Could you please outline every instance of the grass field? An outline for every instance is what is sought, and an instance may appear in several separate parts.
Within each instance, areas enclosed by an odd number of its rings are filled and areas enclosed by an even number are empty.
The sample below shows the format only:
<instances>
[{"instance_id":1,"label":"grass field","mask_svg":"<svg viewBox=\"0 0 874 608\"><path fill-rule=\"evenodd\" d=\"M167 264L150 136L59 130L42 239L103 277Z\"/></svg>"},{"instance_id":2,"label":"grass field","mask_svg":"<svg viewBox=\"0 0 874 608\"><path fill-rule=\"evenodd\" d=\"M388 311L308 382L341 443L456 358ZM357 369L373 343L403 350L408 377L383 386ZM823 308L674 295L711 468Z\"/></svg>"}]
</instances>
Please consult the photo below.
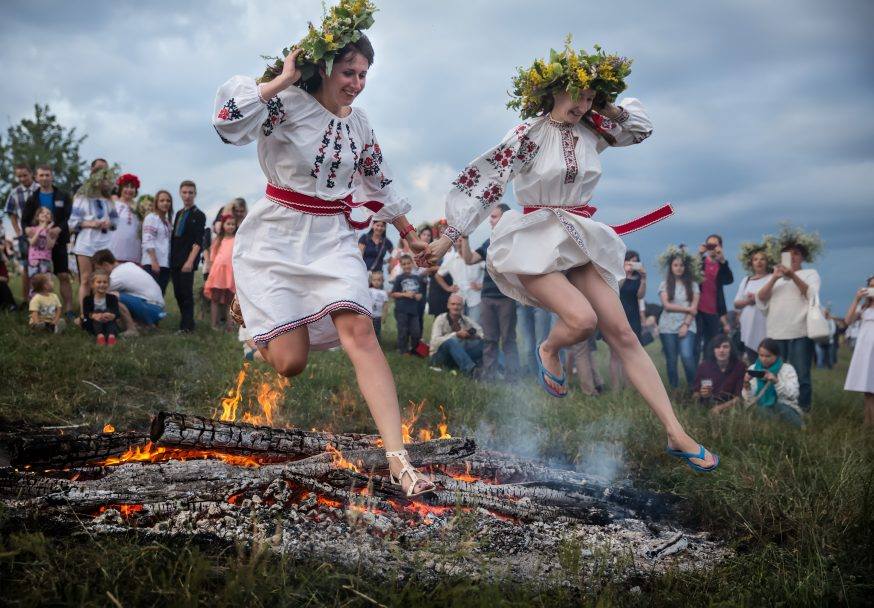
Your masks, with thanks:
<instances>
[{"instance_id":1,"label":"grass field","mask_svg":"<svg viewBox=\"0 0 874 608\"><path fill-rule=\"evenodd\" d=\"M451 579L429 589L410 582L389 585L326 564L289 562L256 547L220 547L192 542L158 543L129 538L89 538L77 530L47 530L34 520L23 525L0 508L0 602L10 605L161 606L497 606L636 605L659 606L861 605L873 603L874 587L874 447L872 432L861 427L861 395L841 390L850 354L844 349L837 369L814 371L814 409L807 429L801 430L739 410L714 419L690 403L676 405L691 434L719 453L723 462L716 474L698 475L663 454L664 436L641 399L630 389L590 399L576 392L566 400L549 399L531 379L517 384L481 385L455 375L431 371L422 360L392 354L393 327L389 321L383 336L402 402L427 400L422 420L433 426L441 417L436 405L444 405L452 434L475 433L481 444L632 479L639 486L682 495L688 507L676 516L690 525L713 532L735 549L735 556L710 571L668 574L642 581L634 592L611 580L587 581L586 591L542 594L532 589L480 585ZM179 318L172 314L158 333L124 341L116 349L96 348L86 334L71 327L63 336L31 335L22 316L0 315L0 348L3 380L0 389L0 420L64 425L85 423L97 429L109 421L118 429L146 427L150 414L160 408L210 415L240 369L242 351L235 337L210 331L204 321L191 337L174 335ZM316 353L304 375L294 380L277 415L278 424L372 433L372 422L355 385L351 367L341 352ZM606 347L597 353L605 372ZM652 345L649 352L660 362L660 350Z\"/></svg>"}]
</instances>

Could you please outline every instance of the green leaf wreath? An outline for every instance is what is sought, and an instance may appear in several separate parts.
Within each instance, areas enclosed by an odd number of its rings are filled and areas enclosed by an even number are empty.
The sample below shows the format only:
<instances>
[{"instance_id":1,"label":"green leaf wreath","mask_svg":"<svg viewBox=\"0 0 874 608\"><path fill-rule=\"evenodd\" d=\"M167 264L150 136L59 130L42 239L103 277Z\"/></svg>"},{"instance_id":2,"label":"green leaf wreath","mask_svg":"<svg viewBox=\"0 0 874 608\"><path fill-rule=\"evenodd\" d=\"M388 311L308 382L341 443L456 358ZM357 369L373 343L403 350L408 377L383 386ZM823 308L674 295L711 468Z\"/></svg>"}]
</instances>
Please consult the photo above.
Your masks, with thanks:
<instances>
[{"instance_id":1,"label":"green leaf wreath","mask_svg":"<svg viewBox=\"0 0 874 608\"><path fill-rule=\"evenodd\" d=\"M88 198L107 198L115 185L120 172L120 165L114 164L110 167L102 168L95 171L90 175L76 192L76 196L84 196Z\"/></svg>"},{"instance_id":2,"label":"green leaf wreath","mask_svg":"<svg viewBox=\"0 0 874 608\"><path fill-rule=\"evenodd\" d=\"M785 222L780 225L779 233L776 236L772 235L766 235L764 240L767 245L770 258L776 261L780 260L782 250L789 246L796 245L800 245L806 252L804 259L805 262L813 262L822 251L824 246L823 240L817 232L806 232L802 228L793 226L789 222Z\"/></svg>"},{"instance_id":3,"label":"green leaf wreath","mask_svg":"<svg viewBox=\"0 0 874 608\"><path fill-rule=\"evenodd\" d=\"M701 283L703 280L702 266L700 256L694 255L684 247L670 245L658 258L659 266L666 272L670 272L671 261L675 258L680 257L683 261L692 278L695 283Z\"/></svg>"},{"instance_id":4,"label":"green leaf wreath","mask_svg":"<svg viewBox=\"0 0 874 608\"><path fill-rule=\"evenodd\" d=\"M568 35L562 53L551 49L547 60L537 58L529 68L517 68L518 72L512 81L514 87L506 107L520 111L522 118L534 117L541 112L547 96L555 91L567 91L574 99L578 98L583 89L592 89L605 95L608 101L613 102L619 94L627 88L625 80L631 73L632 60L615 54L607 54L598 44L594 45L594 53L589 53L584 50L575 51L572 47L572 36Z\"/></svg>"},{"instance_id":5,"label":"green leaf wreath","mask_svg":"<svg viewBox=\"0 0 874 608\"><path fill-rule=\"evenodd\" d=\"M333 7L324 14L321 27L317 29L310 21L306 36L299 42L282 50L282 56L261 56L272 62L265 70L258 82L269 82L282 72L285 57L298 47L304 50L296 59L301 72L301 81L306 81L317 73L319 63L323 61L326 73L330 76L336 55L349 43L358 41L364 31L374 24L374 13L378 10L370 0L340 0L339 4Z\"/></svg>"}]
</instances>

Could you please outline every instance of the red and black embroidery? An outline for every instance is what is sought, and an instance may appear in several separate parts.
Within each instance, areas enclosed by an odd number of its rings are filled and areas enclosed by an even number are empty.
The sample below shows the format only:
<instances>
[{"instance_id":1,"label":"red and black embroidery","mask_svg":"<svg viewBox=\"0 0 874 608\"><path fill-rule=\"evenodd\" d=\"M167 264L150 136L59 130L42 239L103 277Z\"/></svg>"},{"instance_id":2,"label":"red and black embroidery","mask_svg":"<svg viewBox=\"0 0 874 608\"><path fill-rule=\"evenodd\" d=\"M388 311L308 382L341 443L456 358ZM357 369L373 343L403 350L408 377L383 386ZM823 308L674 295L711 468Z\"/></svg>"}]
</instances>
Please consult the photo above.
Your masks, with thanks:
<instances>
[{"instance_id":1,"label":"red and black embroidery","mask_svg":"<svg viewBox=\"0 0 874 608\"><path fill-rule=\"evenodd\" d=\"M561 141L564 160L566 167L564 183L569 184L574 182L578 171L578 166L575 153L576 139L571 129L561 129Z\"/></svg>"},{"instance_id":2,"label":"red and black embroidery","mask_svg":"<svg viewBox=\"0 0 874 608\"><path fill-rule=\"evenodd\" d=\"M323 135L322 141L317 153L311 173L311 177L317 178L321 167L325 159L325 152L327 147L330 142L330 136L334 126L335 121L332 119L329 123Z\"/></svg>"},{"instance_id":3,"label":"red and black embroidery","mask_svg":"<svg viewBox=\"0 0 874 608\"><path fill-rule=\"evenodd\" d=\"M243 116L236 104L234 98L230 98L219 111L216 117L221 120L237 120L243 118Z\"/></svg>"},{"instance_id":4,"label":"red and black embroidery","mask_svg":"<svg viewBox=\"0 0 874 608\"><path fill-rule=\"evenodd\" d=\"M491 182L483 191L480 195L476 197L481 203L484 208L488 208L495 203L499 202L503 194L503 185L499 182Z\"/></svg>"},{"instance_id":5,"label":"red and black embroidery","mask_svg":"<svg viewBox=\"0 0 874 608\"><path fill-rule=\"evenodd\" d=\"M468 196L471 196L473 188L479 183L481 176L481 172L475 166L469 166L463 170L452 184L460 191Z\"/></svg>"},{"instance_id":6,"label":"red and black embroidery","mask_svg":"<svg viewBox=\"0 0 874 608\"><path fill-rule=\"evenodd\" d=\"M262 125L262 133L266 136L271 135L274 130L276 125L284 123L286 119L286 114L283 105L278 97L274 97L266 102L268 114L267 118Z\"/></svg>"},{"instance_id":7,"label":"red and black embroidery","mask_svg":"<svg viewBox=\"0 0 874 608\"><path fill-rule=\"evenodd\" d=\"M442 234L447 236L454 244L461 235L461 232L453 226L447 226L443 229Z\"/></svg>"},{"instance_id":8,"label":"red and black embroidery","mask_svg":"<svg viewBox=\"0 0 874 608\"><path fill-rule=\"evenodd\" d=\"M632 137L635 144L642 142L650 136L653 130L642 132L632 132Z\"/></svg>"},{"instance_id":9,"label":"red and black embroidery","mask_svg":"<svg viewBox=\"0 0 874 608\"><path fill-rule=\"evenodd\" d=\"M353 156L353 172L351 170L347 188L352 188L355 172L358 168L359 164L359 156L357 150L357 146L350 128L347 122L345 126L348 139L349 139L350 149Z\"/></svg>"},{"instance_id":10,"label":"red and black embroidery","mask_svg":"<svg viewBox=\"0 0 874 608\"><path fill-rule=\"evenodd\" d=\"M519 161L522 166L526 165L535 157L539 147L533 140L526 135L522 135L519 139L519 143L515 158Z\"/></svg>"},{"instance_id":11,"label":"red and black embroidery","mask_svg":"<svg viewBox=\"0 0 874 608\"><path fill-rule=\"evenodd\" d=\"M620 111L619 116L615 117L614 121L619 124L626 122L629 117L629 113L627 109L623 107L620 107Z\"/></svg>"},{"instance_id":12,"label":"red and black embroidery","mask_svg":"<svg viewBox=\"0 0 874 608\"><path fill-rule=\"evenodd\" d=\"M498 175L502 176L505 170L510 169L515 154L514 150L510 147L504 144L502 144L496 148L487 159L489 164L498 171Z\"/></svg>"},{"instance_id":13,"label":"red and black embroidery","mask_svg":"<svg viewBox=\"0 0 874 608\"><path fill-rule=\"evenodd\" d=\"M326 184L327 188L333 188L335 185L336 172L341 163L342 137L342 123L337 120L335 134L334 136L332 161L330 165L328 179L327 177Z\"/></svg>"}]
</instances>

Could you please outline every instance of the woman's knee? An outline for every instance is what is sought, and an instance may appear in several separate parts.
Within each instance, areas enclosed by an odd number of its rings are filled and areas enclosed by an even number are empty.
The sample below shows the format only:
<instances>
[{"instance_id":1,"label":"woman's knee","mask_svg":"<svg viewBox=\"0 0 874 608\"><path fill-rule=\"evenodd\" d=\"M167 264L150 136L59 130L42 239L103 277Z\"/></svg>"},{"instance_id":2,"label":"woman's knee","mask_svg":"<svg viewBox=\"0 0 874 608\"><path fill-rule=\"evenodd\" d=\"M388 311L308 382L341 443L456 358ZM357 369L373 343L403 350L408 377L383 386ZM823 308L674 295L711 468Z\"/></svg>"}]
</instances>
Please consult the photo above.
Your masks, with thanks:
<instances>
[{"instance_id":1,"label":"woman's knee","mask_svg":"<svg viewBox=\"0 0 874 608\"><path fill-rule=\"evenodd\" d=\"M598 322L597 315L591 310L577 310L569 314L566 314L562 319L569 328L580 341L587 339L592 336L597 328Z\"/></svg>"},{"instance_id":2,"label":"woman's knee","mask_svg":"<svg viewBox=\"0 0 874 608\"><path fill-rule=\"evenodd\" d=\"M339 335L344 348L348 351L355 351L380 350L379 344L376 338L374 327L371 319L362 315L355 315L345 319L342 323L337 325Z\"/></svg>"},{"instance_id":3,"label":"woman's knee","mask_svg":"<svg viewBox=\"0 0 874 608\"><path fill-rule=\"evenodd\" d=\"M268 353L269 361L274 368L276 372L285 377L293 377L299 375L305 370L308 359L308 353L286 352L280 353Z\"/></svg>"}]
</instances>

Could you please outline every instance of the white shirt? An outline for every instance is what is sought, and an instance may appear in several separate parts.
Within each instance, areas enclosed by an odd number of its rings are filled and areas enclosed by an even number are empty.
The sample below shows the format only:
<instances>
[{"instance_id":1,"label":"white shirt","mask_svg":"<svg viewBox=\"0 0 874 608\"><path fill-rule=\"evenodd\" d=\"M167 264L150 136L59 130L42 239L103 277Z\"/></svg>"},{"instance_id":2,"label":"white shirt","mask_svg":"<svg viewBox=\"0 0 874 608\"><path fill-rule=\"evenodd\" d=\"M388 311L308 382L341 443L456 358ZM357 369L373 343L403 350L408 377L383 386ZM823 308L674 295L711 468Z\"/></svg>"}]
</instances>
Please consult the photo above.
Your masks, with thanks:
<instances>
[{"instance_id":1,"label":"white shirt","mask_svg":"<svg viewBox=\"0 0 874 608\"><path fill-rule=\"evenodd\" d=\"M115 257L119 261L140 262L141 254L140 219L130 206L118 199L115 203L115 209L118 216L116 229L112 234L110 249Z\"/></svg>"},{"instance_id":2,"label":"white shirt","mask_svg":"<svg viewBox=\"0 0 874 608\"><path fill-rule=\"evenodd\" d=\"M766 318L762 310L754 304L745 306L740 310L738 318L740 326L741 340L746 347L753 350L757 350L760 343L766 336ZM734 301L746 301L749 295L755 296L764 284L769 280L771 275L767 275L758 279L753 279L748 276L741 281Z\"/></svg>"},{"instance_id":3,"label":"white shirt","mask_svg":"<svg viewBox=\"0 0 874 608\"><path fill-rule=\"evenodd\" d=\"M448 274L452 276L454 285L459 286L459 293L463 298L468 307L478 306L481 302L482 289L472 289L471 284L475 282L482 285L485 262L480 262L469 266L458 253L453 249L445 256L438 272L440 276L444 277Z\"/></svg>"},{"instance_id":4,"label":"white shirt","mask_svg":"<svg viewBox=\"0 0 874 608\"><path fill-rule=\"evenodd\" d=\"M815 269L805 268L797 272L798 277L808 285L806 297L802 294L793 280L785 277L777 280L773 287L770 299L766 302L761 301L757 294L757 306L766 314L766 325L767 337L780 340L801 338L807 336L807 315L810 301L819 291L821 282L819 274Z\"/></svg>"},{"instance_id":5,"label":"white shirt","mask_svg":"<svg viewBox=\"0 0 874 608\"><path fill-rule=\"evenodd\" d=\"M142 246L141 265L150 265L152 261L148 251L150 249L154 249L160 267L169 267L170 246L172 230L172 226L170 222L162 219L157 213L149 213L145 218L143 222L142 233Z\"/></svg>"},{"instance_id":6,"label":"white shirt","mask_svg":"<svg viewBox=\"0 0 874 608\"><path fill-rule=\"evenodd\" d=\"M129 262L124 262L115 267L110 274L110 290L132 295L143 299L152 304L164 307L163 295L157 282L148 273L135 263Z\"/></svg>"},{"instance_id":7,"label":"white shirt","mask_svg":"<svg viewBox=\"0 0 874 608\"><path fill-rule=\"evenodd\" d=\"M388 295L384 290L371 287L369 290L373 303L371 312L375 318L381 318L384 306L388 299Z\"/></svg>"}]
</instances>

